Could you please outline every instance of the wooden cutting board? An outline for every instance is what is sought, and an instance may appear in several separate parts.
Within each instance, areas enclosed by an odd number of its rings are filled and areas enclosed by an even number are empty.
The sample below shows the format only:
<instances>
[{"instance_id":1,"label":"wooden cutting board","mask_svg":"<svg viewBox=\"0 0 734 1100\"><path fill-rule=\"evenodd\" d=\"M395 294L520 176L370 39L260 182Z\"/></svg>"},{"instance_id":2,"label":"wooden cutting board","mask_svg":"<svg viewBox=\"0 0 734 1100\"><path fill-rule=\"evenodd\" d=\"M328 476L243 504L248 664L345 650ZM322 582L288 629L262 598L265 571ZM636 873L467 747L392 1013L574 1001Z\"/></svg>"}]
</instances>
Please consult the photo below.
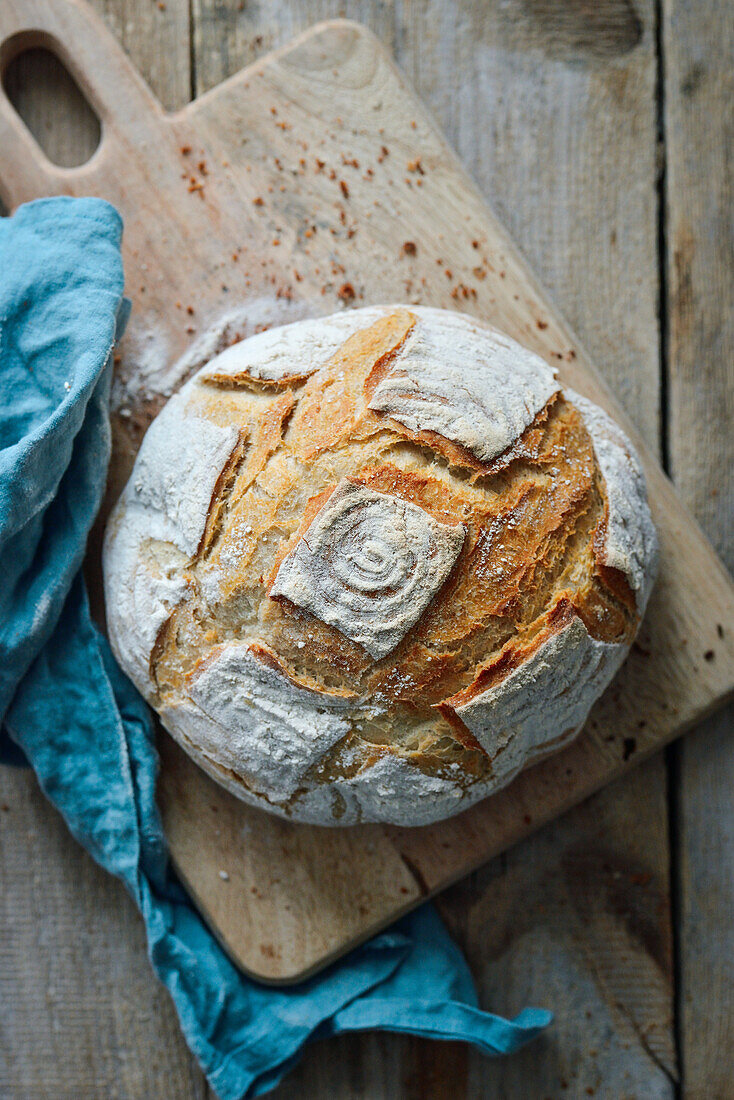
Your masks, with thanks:
<instances>
[{"instance_id":1,"label":"wooden cutting board","mask_svg":"<svg viewBox=\"0 0 734 1100\"><path fill-rule=\"evenodd\" d=\"M508 789L450 821L415 830L370 826L342 830L294 826L244 805L218 788L161 732L160 803L175 865L212 929L242 968L267 982L291 981L311 973L643 759L724 702L734 687L734 593L721 564L607 390L573 334L557 314L379 42L365 28L342 22L322 24L284 50L270 55L173 115L164 112L104 26L79 0L4 0L0 8L0 69L27 47L43 45L59 55L102 120L102 139L89 163L74 170L52 166L0 92L0 195L9 207L44 194L98 194L115 203L125 218L124 258L133 314L116 366L113 425L115 441L108 506L124 483L143 431L167 395L217 347L271 324L372 302L407 301L460 309L486 318L558 366L563 380L609 409L641 447L662 548L661 573L641 634L621 674L594 710L584 733L572 747L519 776ZM93 596L99 593L98 534L92 541L88 569Z\"/></svg>"}]
</instances>

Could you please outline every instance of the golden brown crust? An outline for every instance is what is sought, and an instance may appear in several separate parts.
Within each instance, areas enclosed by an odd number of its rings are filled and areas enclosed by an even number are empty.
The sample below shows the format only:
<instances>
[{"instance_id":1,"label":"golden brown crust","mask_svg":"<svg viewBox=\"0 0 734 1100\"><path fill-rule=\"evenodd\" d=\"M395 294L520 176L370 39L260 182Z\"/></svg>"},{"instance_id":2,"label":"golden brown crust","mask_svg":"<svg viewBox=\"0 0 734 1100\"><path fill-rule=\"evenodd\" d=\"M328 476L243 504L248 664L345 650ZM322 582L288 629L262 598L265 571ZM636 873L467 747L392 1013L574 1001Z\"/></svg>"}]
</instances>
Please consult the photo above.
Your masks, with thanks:
<instances>
[{"instance_id":1,"label":"golden brown crust","mask_svg":"<svg viewBox=\"0 0 734 1100\"><path fill-rule=\"evenodd\" d=\"M315 517L334 491L335 486L331 486L307 500L304 510L302 519L298 527L288 540L281 542L270 571L267 578L267 585L268 593L271 594L274 580L278 570L283 560L292 548L308 529ZM277 595L273 598L287 602L284 598Z\"/></svg>"},{"instance_id":2,"label":"golden brown crust","mask_svg":"<svg viewBox=\"0 0 734 1100\"><path fill-rule=\"evenodd\" d=\"M580 568L586 555L585 579L574 585L574 605L593 636L609 640L626 637L634 627L633 609L605 584L609 571L600 570L595 541L605 519L592 443L579 412L558 394L546 404L515 444L491 463L464 462L473 474L461 480L440 462L452 463L453 443L427 453L425 441L416 447L412 432L368 411L365 401L416 324L414 314L400 309L352 336L299 391L279 391L259 406L246 458L234 459L221 480L229 495L226 521L213 539L221 518L217 492L213 499L206 542L211 562L218 567L224 552L229 563L222 588L223 600L236 599L243 585L255 582L262 626L288 677L358 694L366 693L431 709L479 683L487 685L506 661L527 659L534 647L525 635L542 640L559 616L554 594L562 590L569 559ZM387 658L375 661L334 627L297 608L285 596L263 601L286 555L302 537L333 492L342 470L353 483L416 505L442 524L464 524L467 537L450 577L410 632ZM267 571L253 577L253 559L271 537ZM448 733L474 746L476 740L452 720ZM364 436L362 466L354 471L355 436ZM291 514L287 503L296 490L303 504ZM238 542L239 561L233 561L232 542ZM288 467L288 455L297 456L297 466ZM280 464L268 464L278 451ZM233 487L232 466L238 471Z\"/></svg>"},{"instance_id":3,"label":"golden brown crust","mask_svg":"<svg viewBox=\"0 0 734 1100\"><path fill-rule=\"evenodd\" d=\"M622 571L616 568L606 565L604 560L607 538L608 510L608 503L605 497L604 513L595 530L593 540L593 546L595 561L595 575L599 580L602 586L627 608L631 615L635 615L637 607L636 600L628 579Z\"/></svg>"},{"instance_id":4,"label":"golden brown crust","mask_svg":"<svg viewBox=\"0 0 734 1100\"><path fill-rule=\"evenodd\" d=\"M253 642L249 648L252 655L264 665L270 668L296 687L311 691L325 693L318 683L307 678L295 678L276 652L270 647L260 642ZM356 694L346 689L331 691L327 694L346 700L356 698Z\"/></svg>"},{"instance_id":5,"label":"golden brown crust","mask_svg":"<svg viewBox=\"0 0 734 1100\"><path fill-rule=\"evenodd\" d=\"M425 777L463 789L494 780L496 761L457 711L504 684L573 623L601 646L627 647L640 619L628 577L605 560L609 502L594 444L581 411L545 380L511 444L483 459L476 450L471 423L461 443L461 425L474 415L471 396L457 405L448 436L409 425L421 397L408 373L400 381L406 424L369 404L412 348L414 365L425 346L416 341L430 311L399 308L375 312L337 347L333 342L308 372L288 353L278 377L259 377L247 370L209 368L186 388L186 413L238 435L216 478L197 551L181 567L183 594L158 627L148 662L154 704L173 715L193 685L225 673L238 681L226 654L243 651L246 675L256 677L255 663L287 691L312 696L328 707L337 699L353 707L352 726L309 767L304 784L341 783L341 799L366 769L378 769L385 792L393 788L392 761L407 761ZM321 531L339 499L341 524L365 523L364 534L329 549L322 566L341 578L333 599L344 599L340 616L299 595L302 574L286 585L281 574L297 548ZM366 591L380 615L395 605L398 624L385 651L345 623L344 607L356 616ZM401 585L412 594L418 552L432 563L413 598L400 605ZM400 557L403 566L383 588L370 589L370 569L389 571ZM375 497L390 500L396 519L374 528ZM441 386L430 392L435 422L440 421ZM290 715L293 738L312 736ZM570 727L549 732L547 744L571 735ZM497 422L513 412L512 402L498 405ZM287 806L296 814L302 792L296 791ZM268 704L279 715L276 686ZM492 416L486 401L477 415ZM341 731L342 715L329 727Z\"/></svg>"},{"instance_id":6,"label":"golden brown crust","mask_svg":"<svg viewBox=\"0 0 734 1100\"><path fill-rule=\"evenodd\" d=\"M308 379L308 374L287 374L276 379L258 378L246 371L227 374L212 372L201 380L202 384L224 390L234 390L241 389L274 393L290 388L301 386Z\"/></svg>"},{"instance_id":7,"label":"golden brown crust","mask_svg":"<svg viewBox=\"0 0 734 1100\"><path fill-rule=\"evenodd\" d=\"M368 386L373 386L397 354L415 324L415 316L407 310L398 310L353 335L326 364L309 379L299 397L298 409L293 419L292 434L294 451L302 461L309 462L322 452L331 450L352 437L360 421L378 431L380 426L379 418L367 410Z\"/></svg>"},{"instance_id":8,"label":"golden brown crust","mask_svg":"<svg viewBox=\"0 0 734 1100\"><path fill-rule=\"evenodd\" d=\"M471 684L451 697L442 701L438 706L442 713L452 712L455 708L469 702L488 689L494 687L533 656L548 639L558 632L571 621L575 612L572 604L568 598L561 596L543 617L543 624L529 640L514 638L505 644L498 655L487 665L481 669Z\"/></svg>"},{"instance_id":9,"label":"golden brown crust","mask_svg":"<svg viewBox=\"0 0 734 1100\"><path fill-rule=\"evenodd\" d=\"M222 515L227 506L228 499L238 472L245 458L248 447L248 437L244 431L240 431L238 441L229 458L216 481L207 516L206 525L197 550L197 557L205 553L221 523Z\"/></svg>"}]
</instances>

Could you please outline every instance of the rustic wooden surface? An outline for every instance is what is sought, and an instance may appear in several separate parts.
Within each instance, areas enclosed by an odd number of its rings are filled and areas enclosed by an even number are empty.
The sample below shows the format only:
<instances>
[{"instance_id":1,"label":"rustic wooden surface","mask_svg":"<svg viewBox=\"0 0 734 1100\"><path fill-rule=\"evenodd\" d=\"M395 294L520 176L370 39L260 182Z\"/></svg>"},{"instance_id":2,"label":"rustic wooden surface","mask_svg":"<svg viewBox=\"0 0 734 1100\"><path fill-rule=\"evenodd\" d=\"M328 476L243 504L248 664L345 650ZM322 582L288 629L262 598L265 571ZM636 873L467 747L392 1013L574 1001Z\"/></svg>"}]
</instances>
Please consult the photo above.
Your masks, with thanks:
<instances>
[{"instance_id":1,"label":"rustic wooden surface","mask_svg":"<svg viewBox=\"0 0 734 1100\"><path fill-rule=\"evenodd\" d=\"M0 101L0 142L8 153L0 168L0 192L14 205L43 193L102 194L117 205L127 223L122 248L133 315L116 357L109 501L120 492L142 431L193 360L210 356L199 347L224 321L242 335L256 322L333 309L343 281L357 301L413 299L474 311L557 364L562 380L601 403L625 423L623 412L487 207L377 38L360 24L328 21L167 116L105 26L81 0L6 0L0 19L5 58L50 34L101 115L101 147L88 164L61 170L44 158L7 101ZM639 638L613 686L594 708L583 734L567 749L519 776L511 786L452 820L419 829L364 827L326 833L269 818L225 793L168 742L158 792L173 861L201 911L237 962L257 978L296 981L331 961L431 894L461 878L632 767L708 714L734 684L734 635L718 637L716 623L734 621L734 587L648 451L643 450L650 500L661 543L661 570ZM99 590L95 532L86 564L93 601ZM409 261L398 243L407 237L419 244ZM421 174L408 167L420 155Z\"/></svg>"},{"instance_id":2,"label":"rustic wooden surface","mask_svg":"<svg viewBox=\"0 0 734 1100\"><path fill-rule=\"evenodd\" d=\"M43 157L7 101L0 102L0 141L9 154L0 166L0 193L15 204L43 193L100 194L115 202L124 217L123 260L134 313L119 351L112 402L113 448L109 497L117 496L143 429L190 362L223 319L246 335L255 319L272 321L336 307L342 281L359 301L407 298L475 311L558 365L561 378L624 418L580 345L516 254L516 247L491 215L378 39L358 23L326 22L167 117L104 25L80 0L10 0L0 13L4 56L51 34L101 115L101 148L88 164L61 171ZM704 717L734 684L734 636L717 638L716 624L734 620L734 588L650 455L643 450L649 495L660 538L661 569L642 632L614 685L594 708L584 733L571 747L526 772L505 790L449 821L418 829L365 827L330 833L278 822L239 802L207 780L182 752L167 751L158 793L172 857L199 909L241 966L266 980L293 981L326 964L432 893L444 889L639 762ZM396 262L396 232L418 242L416 255ZM92 599L97 594L95 535L87 561ZM418 155L423 173L408 167Z\"/></svg>"},{"instance_id":3,"label":"rustic wooden surface","mask_svg":"<svg viewBox=\"0 0 734 1100\"><path fill-rule=\"evenodd\" d=\"M511 3L493 8L435 3L400 6L346 5L346 14L372 23L429 102L463 158L608 376L649 442L655 444L659 402L674 474L682 474L689 501L724 548L728 436L709 433L697 454L690 406L725 417L732 339L725 327L731 271L724 221L731 199L723 156L728 74L723 5L694 20L677 4L663 8L663 75L653 7L603 3L592 20L574 4ZM441 906L471 959L485 1005L509 1012L530 1000L555 1006L559 1021L550 1037L511 1061L491 1063L461 1048L370 1035L311 1049L303 1065L280 1090L281 1096L493 1096L676 1095L675 1034L681 1042L684 1096L726 1096L731 1079L732 984L726 969L732 850L726 769L731 757L721 722L719 736L690 738L674 766L669 818L665 762L656 759L446 895ZM12 1096L200 1096L207 1091L181 1044L169 1005L146 969L139 925L127 901L71 843L27 776L3 772L3 891L2 1091ZM161 11L148 2L100 6L168 107L181 104L194 84L186 62L191 53L207 84L322 16L335 14L336 4L281 4L239 12L236 5L195 8L193 52L180 46L188 23L176 3ZM655 308L660 271L667 272L662 349ZM665 237L657 238L658 196L666 196ZM677 931L677 997L673 996L672 929ZM666 124L662 149L655 146L661 101ZM660 366L670 400L660 402ZM675 888L671 905L668 872L671 858ZM170 73L161 73L161 55L170 58ZM657 164L667 168L658 192Z\"/></svg>"}]
</instances>

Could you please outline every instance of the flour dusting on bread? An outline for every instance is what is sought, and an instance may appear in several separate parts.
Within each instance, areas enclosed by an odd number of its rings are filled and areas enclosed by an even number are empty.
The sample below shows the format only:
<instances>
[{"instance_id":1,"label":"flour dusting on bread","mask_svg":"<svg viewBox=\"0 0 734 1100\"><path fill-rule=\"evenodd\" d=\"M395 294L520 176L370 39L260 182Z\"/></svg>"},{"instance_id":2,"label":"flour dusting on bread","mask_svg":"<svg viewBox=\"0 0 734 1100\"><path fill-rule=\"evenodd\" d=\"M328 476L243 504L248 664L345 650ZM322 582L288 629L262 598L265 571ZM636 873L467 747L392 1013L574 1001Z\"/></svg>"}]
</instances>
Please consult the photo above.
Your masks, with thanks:
<instances>
[{"instance_id":1,"label":"flour dusting on bread","mask_svg":"<svg viewBox=\"0 0 734 1100\"><path fill-rule=\"evenodd\" d=\"M296 791L304 774L349 728L350 722L343 712L350 701L342 695L315 692L293 683L281 672L273 659L268 660L267 651L250 645L233 643L224 645L204 659L189 676L189 698L211 722L211 735L201 747L215 754L220 751L222 764L242 773L255 791L264 791L272 800L283 801ZM221 746L218 732L222 727L228 731L227 745Z\"/></svg>"},{"instance_id":2,"label":"flour dusting on bread","mask_svg":"<svg viewBox=\"0 0 734 1100\"><path fill-rule=\"evenodd\" d=\"M640 623L656 571L657 545L638 457L623 432L600 408L560 386L553 369L532 353L474 318L416 306L383 306L296 322L237 343L205 362L151 425L106 533L104 564L108 625L115 654L170 731L209 774L244 800L294 820L337 826L372 820L419 826L455 813L505 785L522 769L571 741L622 662Z\"/></svg>"},{"instance_id":3,"label":"flour dusting on bread","mask_svg":"<svg viewBox=\"0 0 734 1100\"><path fill-rule=\"evenodd\" d=\"M464 526L440 523L419 507L407 501L370 490L345 478L341 481L278 569L270 594L272 598L283 597L336 628L378 660L388 654L416 622L450 574L465 538Z\"/></svg>"},{"instance_id":4,"label":"flour dusting on bread","mask_svg":"<svg viewBox=\"0 0 734 1100\"><path fill-rule=\"evenodd\" d=\"M601 551L604 564L609 568L618 570L626 576L642 611L646 605L657 569L657 537L648 506L644 475L640 460L634 447L611 417L589 400L567 389L567 396L581 412L592 440L606 488L607 507Z\"/></svg>"},{"instance_id":5,"label":"flour dusting on bread","mask_svg":"<svg viewBox=\"0 0 734 1100\"><path fill-rule=\"evenodd\" d=\"M465 316L447 313L440 323L418 325L411 334L402 353L396 358L389 373L379 382L369 403L371 409L387 414L415 432L432 432L466 448L483 462L489 462L508 448L533 421L559 389L553 370L541 359L504 335L484 330Z\"/></svg>"},{"instance_id":6,"label":"flour dusting on bread","mask_svg":"<svg viewBox=\"0 0 734 1100\"><path fill-rule=\"evenodd\" d=\"M530 755L542 748L550 730L573 735L582 727L588 713L590 695L597 698L608 685L625 656L624 646L592 639L578 615L570 614L558 629L550 632L528 656L496 683L475 693L469 688L453 702L454 712L475 736L492 760L496 768L506 775L516 774Z\"/></svg>"}]
</instances>

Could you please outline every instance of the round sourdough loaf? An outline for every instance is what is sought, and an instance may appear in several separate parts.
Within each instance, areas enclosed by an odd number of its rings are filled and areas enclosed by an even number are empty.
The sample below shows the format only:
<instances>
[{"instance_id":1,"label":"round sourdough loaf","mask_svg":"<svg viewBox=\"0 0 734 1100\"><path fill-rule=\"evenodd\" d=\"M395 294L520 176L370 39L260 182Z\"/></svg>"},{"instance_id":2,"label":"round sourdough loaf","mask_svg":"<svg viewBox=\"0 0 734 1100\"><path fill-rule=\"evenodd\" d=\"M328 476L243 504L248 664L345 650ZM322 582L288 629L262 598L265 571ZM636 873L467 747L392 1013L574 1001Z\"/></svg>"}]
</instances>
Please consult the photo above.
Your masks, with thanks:
<instances>
[{"instance_id":1,"label":"round sourdough loaf","mask_svg":"<svg viewBox=\"0 0 734 1100\"><path fill-rule=\"evenodd\" d=\"M560 386L553 368L509 338L463 314L411 306L365 308L267 331L231 347L208 363L167 403L146 434L131 477L107 527L104 561L108 624L116 657L177 740L211 776L244 800L297 821L336 825L372 820L417 826L451 815L506 784L520 769L571 741L630 649L655 576L657 545L638 456L618 426L598 406Z\"/></svg>"}]
</instances>

